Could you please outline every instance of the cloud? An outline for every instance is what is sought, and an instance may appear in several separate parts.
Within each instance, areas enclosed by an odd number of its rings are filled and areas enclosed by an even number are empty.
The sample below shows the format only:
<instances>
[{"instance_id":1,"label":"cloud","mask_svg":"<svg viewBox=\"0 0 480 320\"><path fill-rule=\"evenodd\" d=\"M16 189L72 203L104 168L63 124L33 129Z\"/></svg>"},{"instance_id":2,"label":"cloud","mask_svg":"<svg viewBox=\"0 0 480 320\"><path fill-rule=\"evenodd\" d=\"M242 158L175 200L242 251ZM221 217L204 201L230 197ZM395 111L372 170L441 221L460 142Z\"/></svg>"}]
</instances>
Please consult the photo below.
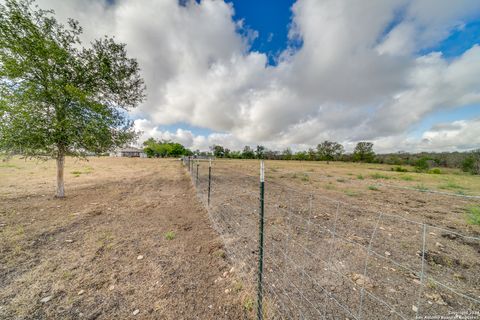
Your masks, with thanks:
<instances>
[{"instance_id":1,"label":"cloud","mask_svg":"<svg viewBox=\"0 0 480 320\"><path fill-rule=\"evenodd\" d=\"M440 150L449 151L465 151L478 148L480 145L480 118L476 118L469 120L460 120L447 123L441 123L433 125L430 129L426 131L418 138L414 138L403 135L386 137L375 140L375 148L377 152L392 152L392 145L401 146L401 150L405 150L418 152L425 151L436 151ZM398 149L394 151L400 151Z\"/></svg>"},{"instance_id":2,"label":"cloud","mask_svg":"<svg viewBox=\"0 0 480 320\"><path fill-rule=\"evenodd\" d=\"M178 142L191 149L192 150L208 150L213 145L220 145L236 150L242 149L243 145L231 134L227 133L212 133L208 135L196 135L191 131L178 128L176 131L163 130L158 126L154 125L151 121L143 119L134 120L134 126L137 132L141 132L142 136L140 140L143 141L151 137L162 140L168 140Z\"/></svg>"},{"instance_id":3,"label":"cloud","mask_svg":"<svg viewBox=\"0 0 480 320\"><path fill-rule=\"evenodd\" d=\"M235 7L222 1L204 0L200 2L167 0L116 0L113 6L98 0L40 0L39 4L46 8L54 8L62 19L70 16L78 19L85 28L85 41L108 33L126 44L130 55L138 58L147 85L148 100L132 113L137 126L145 129L145 136L170 137L202 150L215 141L232 146L262 144L275 148L316 145L320 140L331 139L350 145L359 140L368 139L377 141L384 150L394 149L402 142L413 141L408 147L427 146L409 137L408 132L423 119L440 110L450 110L470 104L480 103L480 48L475 45L461 56L451 60L445 59L440 52L421 53L436 45L468 22L480 18L480 2L476 0L443 1L431 0L354 1L340 0L298 0L292 7L292 21L289 33L291 44L277 58L278 64L270 67L266 54L250 51L250 44L257 35L256 31L245 28L243 21L233 21ZM187 130L162 131L161 125L184 123L213 130L216 134L196 136ZM302 42L300 47L292 44ZM441 143L432 143L440 148Z\"/></svg>"}]
</instances>

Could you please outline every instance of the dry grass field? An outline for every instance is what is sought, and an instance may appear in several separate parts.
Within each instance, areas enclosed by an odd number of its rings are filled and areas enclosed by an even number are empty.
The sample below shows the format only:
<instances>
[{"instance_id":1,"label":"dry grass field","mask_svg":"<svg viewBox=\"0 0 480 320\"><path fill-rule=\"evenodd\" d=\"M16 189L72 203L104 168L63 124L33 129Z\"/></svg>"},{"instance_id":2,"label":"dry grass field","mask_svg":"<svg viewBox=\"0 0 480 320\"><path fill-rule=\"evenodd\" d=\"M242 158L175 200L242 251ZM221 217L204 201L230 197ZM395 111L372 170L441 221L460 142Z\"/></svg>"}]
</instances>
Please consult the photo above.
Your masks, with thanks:
<instances>
[{"instance_id":1,"label":"dry grass field","mask_svg":"<svg viewBox=\"0 0 480 320\"><path fill-rule=\"evenodd\" d=\"M27 161L16 158L0 164L0 319L126 319L130 318L149 319L240 319L248 316L249 312L244 306L250 297L225 259L221 240L211 227L205 210L196 199L191 183L178 161L153 159L91 158L88 162L66 159L66 199L54 199L55 169L53 161Z\"/></svg>"},{"instance_id":2,"label":"dry grass field","mask_svg":"<svg viewBox=\"0 0 480 320\"><path fill-rule=\"evenodd\" d=\"M313 319L410 319L427 316L445 316L477 311L480 307L480 198L466 196L480 195L480 178L464 174L455 170L445 170L440 174L417 173L408 167L409 172L392 171L391 166L366 164L271 161L266 161L265 228L265 282L272 310L272 318ZM211 217L246 279L255 279L258 230L258 197L259 161L221 160L214 163L212 200L210 208ZM200 162L197 191L201 199L205 199L207 184L207 164Z\"/></svg>"},{"instance_id":3,"label":"dry grass field","mask_svg":"<svg viewBox=\"0 0 480 320\"><path fill-rule=\"evenodd\" d=\"M186 171L177 160L109 158L91 158L88 162L68 159L66 170L66 200L53 199L55 180L54 161L27 161L16 158L0 164L0 319L121 319L125 318L158 319L239 319L252 317L255 309L253 292L258 250L258 160L216 160L213 165L211 204L206 211L207 162L199 162L199 180L192 183ZM449 313L476 310L480 296L480 252L479 199L464 196L480 195L480 178L464 174L456 170L442 170L441 174L391 171L391 166L368 164L279 161L266 161L265 291L265 312L268 319L318 319L412 319L418 315L445 315Z\"/></svg>"}]
</instances>

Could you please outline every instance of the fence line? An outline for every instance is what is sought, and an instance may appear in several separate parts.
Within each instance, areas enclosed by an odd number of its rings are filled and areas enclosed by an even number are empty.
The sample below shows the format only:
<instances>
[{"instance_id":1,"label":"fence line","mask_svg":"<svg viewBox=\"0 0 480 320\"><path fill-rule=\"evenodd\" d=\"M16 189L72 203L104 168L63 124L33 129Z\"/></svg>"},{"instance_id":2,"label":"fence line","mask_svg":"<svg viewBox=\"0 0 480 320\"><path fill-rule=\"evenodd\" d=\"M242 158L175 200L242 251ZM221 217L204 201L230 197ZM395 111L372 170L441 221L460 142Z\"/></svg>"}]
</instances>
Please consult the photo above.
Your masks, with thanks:
<instances>
[{"instance_id":1,"label":"fence line","mask_svg":"<svg viewBox=\"0 0 480 320\"><path fill-rule=\"evenodd\" d=\"M262 181L262 174L255 176L229 167L223 168L209 160L199 162L185 157L182 161L188 171L199 198L206 207L213 226L223 241L229 258L238 269L241 278L252 287L257 281L257 319L341 319L340 314L350 319L422 319L429 316L467 315L472 319L480 319L480 285L478 252L480 252L480 237L469 235L380 210L373 210L319 194L317 190L308 193L274 181Z\"/></svg>"}]
</instances>

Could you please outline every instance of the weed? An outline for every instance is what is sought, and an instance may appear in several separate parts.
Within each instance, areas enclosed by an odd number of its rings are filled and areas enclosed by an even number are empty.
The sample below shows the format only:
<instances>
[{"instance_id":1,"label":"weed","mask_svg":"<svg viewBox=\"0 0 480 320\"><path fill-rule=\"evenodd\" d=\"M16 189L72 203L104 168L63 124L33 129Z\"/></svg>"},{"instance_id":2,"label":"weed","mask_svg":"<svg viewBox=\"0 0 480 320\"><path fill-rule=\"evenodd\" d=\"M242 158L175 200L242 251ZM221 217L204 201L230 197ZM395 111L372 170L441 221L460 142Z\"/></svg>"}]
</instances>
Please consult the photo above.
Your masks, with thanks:
<instances>
[{"instance_id":1,"label":"weed","mask_svg":"<svg viewBox=\"0 0 480 320\"><path fill-rule=\"evenodd\" d=\"M418 184L418 185L414 187L416 189L422 192L424 192L428 191L428 188L423 184Z\"/></svg>"},{"instance_id":2,"label":"weed","mask_svg":"<svg viewBox=\"0 0 480 320\"><path fill-rule=\"evenodd\" d=\"M439 168L435 168L430 170L426 173L433 174L440 174L442 173L440 169Z\"/></svg>"},{"instance_id":3,"label":"weed","mask_svg":"<svg viewBox=\"0 0 480 320\"><path fill-rule=\"evenodd\" d=\"M455 183L450 181L451 182L448 182L444 185L439 186L440 189L459 189L461 190L465 189L464 187Z\"/></svg>"},{"instance_id":4,"label":"weed","mask_svg":"<svg viewBox=\"0 0 480 320\"><path fill-rule=\"evenodd\" d=\"M167 240L171 240L175 239L175 233L173 231L169 231L165 233L165 239Z\"/></svg>"},{"instance_id":5,"label":"weed","mask_svg":"<svg viewBox=\"0 0 480 320\"><path fill-rule=\"evenodd\" d=\"M9 163L0 163L0 168L12 168L19 169L21 168L13 164Z\"/></svg>"},{"instance_id":6,"label":"weed","mask_svg":"<svg viewBox=\"0 0 480 320\"><path fill-rule=\"evenodd\" d=\"M391 171L402 172L408 172L408 170L407 169L400 166L396 166L398 167L393 167L392 166Z\"/></svg>"},{"instance_id":7,"label":"weed","mask_svg":"<svg viewBox=\"0 0 480 320\"><path fill-rule=\"evenodd\" d=\"M303 174L303 176L301 178L302 181L307 182L310 180L309 176L307 174Z\"/></svg>"},{"instance_id":8,"label":"weed","mask_svg":"<svg viewBox=\"0 0 480 320\"><path fill-rule=\"evenodd\" d=\"M437 286L435 282L430 279L427 279L427 286L432 289L436 289Z\"/></svg>"},{"instance_id":9,"label":"weed","mask_svg":"<svg viewBox=\"0 0 480 320\"><path fill-rule=\"evenodd\" d=\"M343 178L339 178L335 180L338 182L343 183L347 182L345 181L347 180Z\"/></svg>"},{"instance_id":10,"label":"weed","mask_svg":"<svg viewBox=\"0 0 480 320\"><path fill-rule=\"evenodd\" d=\"M92 167L88 166L84 168L84 173L88 174L89 173L93 172L94 170Z\"/></svg>"},{"instance_id":11,"label":"weed","mask_svg":"<svg viewBox=\"0 0 480 320\"><path fill-rule=\"evenodd\" d=\"M238 292L242 291L243 287L243 283L239 281L240 282L236 282L235 281L233 290L236 292Z\"/></svg>"},{"instance_id":12,"label":"weed","mask_svg":"<svg viewBox=\"0 0 480 320\"><path fill-rule=\"evenodd\" d=\"M364 180L364 176L362 174L358 174L360 175L357 175L357 179L360 180Z\"/></svg>"},{"instance_id":13,"label":"weed","mask_svg":"<svg viewBox=\"0 0 480 320\"><path fill-rule=\"evenodd\" d=\"M370 185L369 184L368 189L374 191L379 191L378 187L377 187L374 185Z\"/></svg>"},{"instance_id":14,"label":"weed","mask_svg":"<svg viewBox=\"0 0 480 320\"><path fill-rule=\"evenodd\" d=\"M66 280L70 280L75 276L69 271L67 270L62 273L62 278Z\"/></svg>"},{"instance_id":15,"label":"weed","mask_svg":"<svg viewBox=\"0 0 480 320\"><path fill-rule=\"evenodd\" d=\"M473 205L467 208L467 221L469 224L476 225L480 225L480 206L476 205Z\"/></svg>"},{"instance_id":16,"label":"weed","mask_svg":"<svg viewBox=\"0 0 480 320\"><path fill-rule=\"evenodd\" d=\"M332 190L336 188L334 184L331 182L327 183L329 184L324 185L324 188L328 190Z\"/></svg>"},{"instance_id":17,"label":"weed","mask_svg":"<svg viewBox=\"0 0 480 320\"><path fill-rule=\"evenodd\" d=\"M21 236L25 234L25 230L24 230L23 226L17 226L16 230L15 231L15 235L17 236Z\"/></svg>"},{"instance_id":18,"label":"weed","mask_svg":"<svg viewBox=\"0 0 480 320\"><path fill-rule=\"evenodd\" d=\"M81 171L75 170L76 171L72 171L71 174L78 176L83 173Z\"/></svg>"},{"instance_id":19,"label":"weed","mask_svg":"<svg viewBox=\"0 0 480 320\"><path fill-rule=\"evenodd\" d=\"M351 190L345 190L344 193L348 196L355 197L359 195L359 193Z\"/></svg>"},{"instance_id":20,"label":"weed","mask_svg":"<svg viewBox=\"0 0 480 320\"><path fill-rule=\"evenodd\" d=\"M390 179L390 177L382 174L380 173L375 173L371 175L371 178L376 179Z\"/></svg>"},{"instance_id":21,"label":"weed","mask_svg":"<svg viewBox=\"0 0 480 320\"><path fill-rule=\"evenodd\" d=\"M247 297L244 301L243 305L245 310L249 312L253 311L254 306L254 302L252 298L251 297Z\"/></svg>"},{"instance_id":22,"label":"weed","mask_svg":"<svg viewBox=\"0 0 480 320\"><path fill-rule=\"evenodd\" d=\"M219 257L224 259L225 257L226 259L226 254L224 250L220 249L219 249L213 252L213 254L214 256Z\"/></svg>"},{"instance_id":23,"label":"weed","mask_svg":"<svg viewBox=\"0 0 480 320\"><path fill-rule=\"evenodd\" d=\"M412 181L415 179L412 177L407 175L404 175L400 176L400 179L406 181Z\"/></svg>"}]
</instances>

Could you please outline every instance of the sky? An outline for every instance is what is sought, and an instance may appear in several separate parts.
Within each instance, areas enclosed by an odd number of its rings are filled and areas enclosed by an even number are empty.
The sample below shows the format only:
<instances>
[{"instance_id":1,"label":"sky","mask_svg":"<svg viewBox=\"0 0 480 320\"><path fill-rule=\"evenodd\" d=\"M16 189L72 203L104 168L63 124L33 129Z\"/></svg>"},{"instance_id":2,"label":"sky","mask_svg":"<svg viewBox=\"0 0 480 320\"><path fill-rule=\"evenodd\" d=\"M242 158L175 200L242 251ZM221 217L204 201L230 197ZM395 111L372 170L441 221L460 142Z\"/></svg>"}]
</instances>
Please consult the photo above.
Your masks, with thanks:
<instances>
[{"instance_id":1,"label":"sky","mask_svg":"<svg viewBox=\"0 0 480 320\"><path fill-rule=\"evenodd\" d=\"M178 141L192 149L207 150L212 144L221 144L233 150L260 144L277 151L287 147L298 150L314 147L323 140L339 141L350 152L358 141L372 141L377 152L412 151L462 151L480 147L480 1L476 0L295 0L68 0L37 0L41 8L53 8L61 22L70 17L79 20L84 29L82 37L85 43L107 34L126 44L129 55L138 59L147 87L147 100L129 113L137 130L142 131L141 140L151 137Z\"/></svg>"}]
</instances>

